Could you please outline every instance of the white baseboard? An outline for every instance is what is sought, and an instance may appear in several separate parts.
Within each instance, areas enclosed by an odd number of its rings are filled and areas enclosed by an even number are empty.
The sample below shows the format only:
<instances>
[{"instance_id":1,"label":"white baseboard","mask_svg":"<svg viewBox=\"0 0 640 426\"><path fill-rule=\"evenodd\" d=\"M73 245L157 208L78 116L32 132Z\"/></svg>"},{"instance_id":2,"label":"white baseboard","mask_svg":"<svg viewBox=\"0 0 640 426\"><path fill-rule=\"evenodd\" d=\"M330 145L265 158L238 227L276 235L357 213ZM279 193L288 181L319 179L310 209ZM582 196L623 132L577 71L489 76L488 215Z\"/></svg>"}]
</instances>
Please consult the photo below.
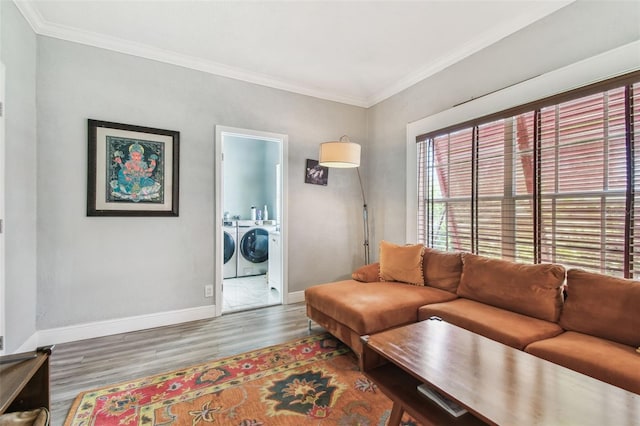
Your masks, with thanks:
<instances>
[{"instance_id":1,"label":"white baseboard","mask_svg":"<svg viewBox=\"0 0 640 426\"><path fill-rule=\"evenodd\" d=\"M287 294L287 303L290 304L302 302L305 302L304 291L298 291L296 292L291 292Z\"/></svg>"},{"instance_id":2,"label":"white baseboard","mask_svg":"<svg viewBox=\"0 0 640 426\"><path fill-rule=\"evenodd\" d=\"M81 340L146 329L215 317L215 305L204 306L172 311L149 314L118 319L108 320L37 331L37 346L41 346ZM33 350L36 346L25 349Z\"/></svg>"},{"instance_id":3,"label":"white baseboard","mask_svg":"<svg viewBox=\"0 0 640 426\"><path fill-rule=\"evenodd\" d=\"M215 305L209 305L192 308L128 317L124 318L93 322L63 327L41 330L37 331L15 351L17 353L31 351L40 346L63 343L147 329L215 317ZM304 302L304 290L288 293L286 299L286 304Z\"/></svg>"},{"instance_id":4,"label":"white baseboard","mask_svg":"<svg viewBox=\"0 0 640 426\"><path fill-rule=\"evenodd\" d=\"M13 352L14 353L19 353L32 351L36 349L39 345L38 344L38 333L37 331L29 337L18 349Z\"/></svg>"}]
</instances>

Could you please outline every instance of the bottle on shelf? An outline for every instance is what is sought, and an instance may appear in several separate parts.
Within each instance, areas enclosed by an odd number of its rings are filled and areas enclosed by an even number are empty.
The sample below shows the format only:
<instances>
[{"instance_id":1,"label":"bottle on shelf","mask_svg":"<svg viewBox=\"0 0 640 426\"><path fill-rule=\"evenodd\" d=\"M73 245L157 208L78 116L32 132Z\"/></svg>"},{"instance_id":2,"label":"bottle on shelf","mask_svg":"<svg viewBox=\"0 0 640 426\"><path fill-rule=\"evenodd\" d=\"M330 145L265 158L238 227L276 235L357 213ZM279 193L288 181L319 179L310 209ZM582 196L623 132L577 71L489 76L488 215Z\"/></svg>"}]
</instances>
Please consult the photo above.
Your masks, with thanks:
<instances>
[{"instance_id":1,"label":"bottle on shelf","mask_svg":"<svg viewBox=\"0 0 640 426\"><path fill-rule=\"evenodd\" d=\"M255 221L257 217L256 207L255 206L251 206L251 220L253 220Z\"/></svg>"},{"instance_id":2,"label":"bottle on shelf","mask_svg":"<svg viewBox=\"0 0 640 426\"><path fill-rule=\"evenodd\" d=\"M266 203L264 206L263 213L263 220L268 220L268 211Z\"/></svg>"}]
</instances>

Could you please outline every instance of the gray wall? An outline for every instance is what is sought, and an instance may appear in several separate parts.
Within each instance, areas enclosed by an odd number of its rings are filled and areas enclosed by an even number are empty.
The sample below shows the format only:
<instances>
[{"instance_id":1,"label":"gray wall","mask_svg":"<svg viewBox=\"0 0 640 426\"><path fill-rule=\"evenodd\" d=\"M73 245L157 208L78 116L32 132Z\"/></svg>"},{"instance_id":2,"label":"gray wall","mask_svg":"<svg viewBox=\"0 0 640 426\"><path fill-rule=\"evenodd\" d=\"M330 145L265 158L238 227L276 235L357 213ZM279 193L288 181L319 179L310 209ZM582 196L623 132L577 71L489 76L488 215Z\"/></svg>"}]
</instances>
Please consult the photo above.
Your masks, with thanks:
<instances>
[{"instance_id":1,"label":"gray wall","mask_svg":"<svg viewBox=\"0 0 640 426\"><path fill-rule=\"evenodd\" d=\"M264 162L265 168L263 177L264 181L264 188L266 201L256 207L264 210L264 204L267 204L268 212L268 218L274 220L276 219L276 198L277 194L276 165L280 163L280 147L277 142L267 141L267 149L266 149ZM263 218L265 217L263 210Z\"/></svg>"},{"instance_id":2,"label":"gray wall","mask_svg":"<svg viewBox=\"0 0 640 426\"><path fill-rule=\"evenodd\" d=\"M363 145L363 169L372 225L372 259L377 259L377 244L381 239L403 242L405 229L405 167L405 136L407 123L449 108L456 104L638 39L638 2L610 3L578 2L367 110L303 96L46 37L36 37L11 2L2 2L2 58L7 66L7 188L5 197L7 214L7 332L10 352L36 330L211 304L211 299L203 299L203 286L213 281L214 241L214 132L215 124L289 134L289 291L300 291L312 284L342 278L362 263L361 195L355 170L330 169L328 187L304 184L305 159L317 159L318 143L346 134ZM181 131L180 218L86 218L87 117ZM561 34L551 25L560 22Z\"/></svg>"},{"instance_id":3,"label":"gray wall","mask_svg":"<svg viewBox=\"0 0 640 426\"><path fill-rule=\"evenodd\" d=\"M368 109L368 141L367 178L373 227L372 234L372 259L377 259L377 244L382 240L405 242L405 226L406 167L416 167L406 163L406 124L448 109L456 105L628 43L640 39L640 2L576 2L543 19L400 93Z\"/></svg>"},{"instance_id":4,"label":"gray wall","mask_svg":"<svg viewBox=\"0 0 640 426\"><path fill-rule=\"evenodd\" d=\"M357 182L349 178L335 179L339 184L322 190L303 184L304 158L317 158L318 143L348 132L363 141L366 128L366 113L364 109L294 94L135 57L46 37L38 37L38 289L37 328L42 329L206 305L212 301L203 297L203 285L213 283L214 260L222 257L214 255L214 125L220 125L289 134L289 226L289 291L300 291L309 285L348 275L355 266L351 259L352 247L346 242L342 224L350 220L349 211L358 209L358 201L339 197L340 192L355 192ZM127 218L85 217L86 194L87 118L181 131L180 174L180 216L176 218ZM327 221L332 218L325 231L317 237L328 254L322 257L308 247L309 241L301 237L308 232L310 222ZM306 208L317 204L323 208L313 211Z\"/></svg>"},{"instance_id":5,"label":"gray wall","mask_svg":"<svg viewBox=\"0 0 640 426\"><path fill-rule=\"evenodd\" d=\"M231 216L239 215L241 219L250 219L250 207L254 206L263 211L266 204L271 218L275 220L276 187L276 166L279 162L279 156L280 148L277 142L231 136L225 136L223 149L224 155L223 169L224 189L223 211L228 211Z\"/></svg>"},{"instance_id":6,"label":"gray wall","mask_svg":"<svg viewBox=\"0 0 640 426\"><path fill-rule=\"evenodd\" d=\"M5 185L6 234L5 239L5 287L6 301L2 301L6 310L5 314L6 328L6 346L7 354L13 352L36 331L36 174L37 159L36 152L36 37L30 27L12 2L2 1L0 5L2 9L1 42L2 61L6 67L6 72Z\"/></svg>"}]
</instances>

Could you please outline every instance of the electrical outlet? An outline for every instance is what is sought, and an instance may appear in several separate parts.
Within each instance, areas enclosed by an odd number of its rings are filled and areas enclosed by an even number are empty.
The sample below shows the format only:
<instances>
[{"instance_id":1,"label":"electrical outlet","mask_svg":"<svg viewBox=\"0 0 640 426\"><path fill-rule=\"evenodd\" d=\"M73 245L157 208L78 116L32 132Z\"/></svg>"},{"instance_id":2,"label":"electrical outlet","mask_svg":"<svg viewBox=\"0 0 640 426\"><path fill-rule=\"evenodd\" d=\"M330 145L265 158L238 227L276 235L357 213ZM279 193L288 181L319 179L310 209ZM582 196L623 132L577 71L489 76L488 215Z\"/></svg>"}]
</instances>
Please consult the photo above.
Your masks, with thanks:
<instances>
[{"instance_id":1,"label":"electrical outlet","mask_svg":"<svg viewBox=\"0 0 640 426\"><path fill-rule=\"evenodd\" d=\"M213 297L213 293L214 291L213 285L205 285L205 297Z\"/></svg>"}]
</instances>

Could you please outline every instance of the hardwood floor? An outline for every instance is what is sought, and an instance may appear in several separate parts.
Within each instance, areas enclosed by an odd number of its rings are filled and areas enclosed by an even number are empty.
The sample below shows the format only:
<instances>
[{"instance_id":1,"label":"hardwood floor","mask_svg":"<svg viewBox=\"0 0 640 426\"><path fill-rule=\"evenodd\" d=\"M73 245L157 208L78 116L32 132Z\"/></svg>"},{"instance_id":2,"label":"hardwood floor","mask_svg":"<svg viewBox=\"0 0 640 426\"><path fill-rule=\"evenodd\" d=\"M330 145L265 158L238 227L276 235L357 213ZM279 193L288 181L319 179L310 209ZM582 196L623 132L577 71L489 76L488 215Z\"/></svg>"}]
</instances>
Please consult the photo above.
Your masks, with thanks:
<instances>
[{"instance_id":1,"label":"hardwood floor","mask_svg":"<svg viewBox=\"0 0 640 426\"><path fill-rule=\"evenodd\" d=\"M57 344L50 361L52 426L62 425L73 401L80 392L95 388L176 369L284 342L308 335L322 333L323 329L314 323L309 331L304 302L290 305L281 305L250 311L227 314L217 318L69 343Z\"/></svg>"}]
</instances>

